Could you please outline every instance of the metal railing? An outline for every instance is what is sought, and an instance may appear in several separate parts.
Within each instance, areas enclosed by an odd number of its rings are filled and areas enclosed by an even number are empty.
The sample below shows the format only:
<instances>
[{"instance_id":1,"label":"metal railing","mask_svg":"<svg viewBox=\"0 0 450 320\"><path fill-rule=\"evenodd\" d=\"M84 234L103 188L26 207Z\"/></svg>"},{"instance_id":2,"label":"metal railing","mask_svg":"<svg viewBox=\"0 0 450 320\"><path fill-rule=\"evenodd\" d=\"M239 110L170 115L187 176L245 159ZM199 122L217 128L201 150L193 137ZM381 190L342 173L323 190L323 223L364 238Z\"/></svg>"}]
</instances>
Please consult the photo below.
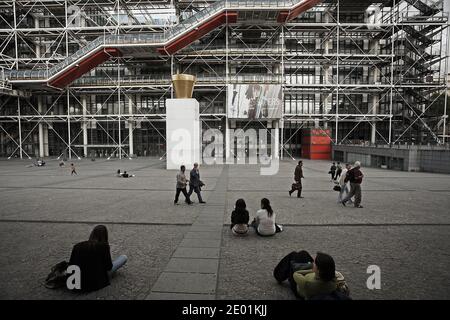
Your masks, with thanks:
<instances>
[{"instance_id":1,"label":"metal railing","mask_svg":"<svg viewBox=\"0 0 450 320\"><path fill-rule=\"evenodd\" d=\"M6 78L5 72L4 68L0 67L0 91L5 90L9 90L11 89L11 85L8 82Z\"/></svg>"},{"instance_id":2,"label":"metal railing","mask_svg":"<svg viewBox=\"0 0 450 320\"><path fill-rule=\"evenodd\" d=\"M137 34L115 35L106 35L98 38L91 42L86 46L80 49L73 54L51 68L46 70L27 70L23 71L9 70L4 72L9 80L46 80L54 76L67 67L80 59L90 52L94 52L104 46L113 45L152 44L163 44L179 36L188 30L201 22L225 9L251 8L260 9L276 8L277 9L283 8L288 9L307 0L284 0L280 1L276 0L222 0L216 2L210 6L172 27L162 34Z\"/></svg>"},{"instance_id":3,"label":"metal railing","mask_svg":"<svg viewBox=\"0 0 450 320\"><path fill-rule=\"evenodd\" d=\"M214 85L219 84L223 85L229 83L231 84L236 83L275 83L279 84L282 82L282 78L281 74L274 74L270 75L264 74L255 74L251 75L247 74L248 75L243 75L229 76L227 81L226 76L222 77L203 75L197 75L196 85L205 85L210 84ZM129 76L121 77L120 82L120 86L147 84L152 85L171 86L171 78L163 75L157 76ZM91 77L84 77L79 79L74 82L74 86L87 86L118 85L119 83L116 79L105 77L99 77L93 76Z\"/></svg>"}]
</instances>

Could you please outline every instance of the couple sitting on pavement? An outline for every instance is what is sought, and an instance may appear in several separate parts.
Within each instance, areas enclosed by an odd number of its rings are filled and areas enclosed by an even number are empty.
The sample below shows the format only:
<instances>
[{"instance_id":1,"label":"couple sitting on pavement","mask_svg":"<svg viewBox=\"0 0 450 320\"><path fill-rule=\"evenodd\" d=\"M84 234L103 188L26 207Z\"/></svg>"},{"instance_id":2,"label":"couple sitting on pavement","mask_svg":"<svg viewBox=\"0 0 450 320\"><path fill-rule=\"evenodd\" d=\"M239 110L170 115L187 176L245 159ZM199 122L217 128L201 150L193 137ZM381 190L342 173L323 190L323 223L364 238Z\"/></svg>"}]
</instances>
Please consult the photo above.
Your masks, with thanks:
<instances>
[{"instance_id":1,"label":"couple sitting on pavement","mask_svg":"<svg viewBox=\"0 0 450 320\"><path fill-rule=\"evenodd\" d=\"M135 175L131 174L131 175L126 172L128 171L125 171L122 173L119 168L117 172L117 177L129 178L130 177L135 177Z\"/></svg>"},{"instance_id":2,"label":"couple sitting on pavement","mask_svg":"<svg viewBox=\"0 0 450 320\"><path fill-rule=\"evenodd\" d=\"M257 235L262 236L272 236L277 233L282 231L282 227L276 224L275 221L276 214L274 213L269 200L264 197L261 201L261 209L256 212L256 216L250 226L254 228ZM241 236L247 235L249 231L249 213L246 209L246 202L242 199L238 199L235 204L235 208L232 213L231 218L231 225L230 227L234 235Z\"/></svg>"},{"instance_id":3,"label":"couple sitting on pavement","mask_svg":"<svg viewBox=\"0 0 450 320\"><path fill-rule=\"evenodd\" d=\"M343 276L340 272L336 271L334 259L330 255L320 252L318 252L314 260L307 251L302 250L298 252L291 252L281 260L275 268L273 274L278 283L280 284L287 280L291 289L296 297L303 300L350 300L349 289Z\"/></svg>"}]
</instances>

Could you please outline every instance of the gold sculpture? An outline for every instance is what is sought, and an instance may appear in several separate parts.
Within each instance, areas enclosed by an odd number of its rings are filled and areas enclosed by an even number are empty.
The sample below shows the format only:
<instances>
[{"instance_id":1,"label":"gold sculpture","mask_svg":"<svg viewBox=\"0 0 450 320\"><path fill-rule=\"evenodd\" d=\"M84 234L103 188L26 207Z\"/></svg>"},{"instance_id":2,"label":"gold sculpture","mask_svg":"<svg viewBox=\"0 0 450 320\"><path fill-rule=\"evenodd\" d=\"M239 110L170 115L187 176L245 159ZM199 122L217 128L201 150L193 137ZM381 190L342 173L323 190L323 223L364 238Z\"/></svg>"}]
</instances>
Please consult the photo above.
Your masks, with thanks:
<instances>
[{"instance_id":1,"label":"gold sculpture","mask_svg":"<svg viewBox=\"0 0 450 320\"><path fill-rule=\"evenodd\" d=\"M196 79L196 77L192 75L186 74L174 74L176 75L172 75L172 80L175 92L175 95L177 99L188 98L192 98L193 91Z\"/></svg>"}]
</instances>

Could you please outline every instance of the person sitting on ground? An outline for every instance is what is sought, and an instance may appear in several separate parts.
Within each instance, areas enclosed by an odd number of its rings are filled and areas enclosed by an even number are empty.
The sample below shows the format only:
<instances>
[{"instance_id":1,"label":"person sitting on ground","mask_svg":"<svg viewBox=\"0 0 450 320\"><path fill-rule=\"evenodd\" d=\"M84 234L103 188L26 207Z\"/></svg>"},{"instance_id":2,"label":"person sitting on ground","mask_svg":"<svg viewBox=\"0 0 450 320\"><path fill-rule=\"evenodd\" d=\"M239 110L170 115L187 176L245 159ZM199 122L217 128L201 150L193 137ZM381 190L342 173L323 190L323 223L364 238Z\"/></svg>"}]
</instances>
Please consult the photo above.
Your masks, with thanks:
<instances>
[{"instance_id":1,"label":"person sitting on ground","mask_svg":"<svg viewBox=\"0 0 450 320\"><path fill-rule=\"evenodd\" d=\"M231 221L230 230L231 228L233 234L239 236L247 235L249 229L248 225L249 221L249 213L246 209L246 204L244 200L245 199L238 199L235 204L235 207L232 213L231 217Z\"/></svg>"},{"instance_id":2,"label":"person sitting on ground","mask_svg":"<svg viewBox=\"0 0 450 320\"><path fill-rule=\"evenodd\" d=\"M62 159L59 163L59 167L64 167L65 165L64 161Z\"/></svg>"},{"instance_id":3,"label":"person sitting on ground","mask_svg":"<svg viewBox=\"0 0 450 320\"><path fill-rule=\"evenodd\" d=\"M43 159L39 158L37 158L35 164L35 166L39 166L37 167L43 166L45 165L45 161Z\"/></svg>"},{"instance_id":4,"label":"person sitting on ground","mask_svg":"<svg viewBox=\"0 0 450 320\"><path fill-rule=\"evenodd\" d=\"M329 255L324 253L318 252L314 260L312 270L298 270L293 273L293 279L296 284L296 292L300 298L303 298L307 300L317 297L330 295L337 291L340 293L344 293L344 296L348 296L348 290L343 275L335 270L335 263L333 258ZM338 298L344 298L339 295Z\"/></svg>"},{"instance_id":5,"label":"person sitting on ground","mask_svg":"<svg viewBox=\"0 0 450 320\"><path fill-rule=\"evenodd\" d=\"M136 176L133 174L128 174L127 171L125 171L121 174L121 177L125 178L134 177Z\"/></svg>"},{"instance_id":6,"label":"person sitting on ground","mask_svg":"<svg viewBox=\"0 0 450 320\"><path fill-rule=\"evenodd\" d=\"M122 177L123 174L119 168L117 171L117 177Z\"/></svg>"},{"instance_id":7,"label":"person sitting on ground","mask_svg":"<svg viewBox=\"0 0 450 320\"><path fill-rule=\"evenodd\" d=\"M114 273L127 262L127 256L123 255L112 261L110 251L110 247L108 241L108 235L107 228L103 225L97 225L91 233L88 241L80 242L74 246L71 255L69 265L75 265L80 268L81 280L81 286L80 291L87 292L98 290L109 285Z\"/></svg>"},{"instance_id":8,"label":"person sitting on ground","mask_svg":"<svg viewBox=\"0 0 450 320\"><path fill-rule=\"evenodd\" d=\"M257 211L256 216L251 225L259 236L272 236L276 233L282 231L282 227L276 224L275 221L276 214L274 213L269 201L266 197L261 200L261 209Z\"/></svg>"}]
</instances>

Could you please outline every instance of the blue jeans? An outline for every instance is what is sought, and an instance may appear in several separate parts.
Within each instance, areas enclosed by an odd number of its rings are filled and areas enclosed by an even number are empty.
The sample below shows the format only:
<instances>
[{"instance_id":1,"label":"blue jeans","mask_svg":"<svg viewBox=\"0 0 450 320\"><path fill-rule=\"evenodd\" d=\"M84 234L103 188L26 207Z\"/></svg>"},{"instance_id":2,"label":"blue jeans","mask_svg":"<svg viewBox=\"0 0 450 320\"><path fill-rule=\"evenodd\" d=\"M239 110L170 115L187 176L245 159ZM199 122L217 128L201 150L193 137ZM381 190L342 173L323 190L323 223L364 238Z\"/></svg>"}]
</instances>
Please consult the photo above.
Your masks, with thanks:
<instances>
[{"instance_id":1,"label":"blue jeans","mask_svg":"<svg viewBox=\"0 0 450 320\"><path fill-rule=\"evenodd\" d=\"M112 263L112 269L109 271L108 272L109 277L112 278L112 277L116 271L124 265L127 261L127 259L128 259L126 255L121 255L115 259Z\"/></svg>"}]
</instances>

